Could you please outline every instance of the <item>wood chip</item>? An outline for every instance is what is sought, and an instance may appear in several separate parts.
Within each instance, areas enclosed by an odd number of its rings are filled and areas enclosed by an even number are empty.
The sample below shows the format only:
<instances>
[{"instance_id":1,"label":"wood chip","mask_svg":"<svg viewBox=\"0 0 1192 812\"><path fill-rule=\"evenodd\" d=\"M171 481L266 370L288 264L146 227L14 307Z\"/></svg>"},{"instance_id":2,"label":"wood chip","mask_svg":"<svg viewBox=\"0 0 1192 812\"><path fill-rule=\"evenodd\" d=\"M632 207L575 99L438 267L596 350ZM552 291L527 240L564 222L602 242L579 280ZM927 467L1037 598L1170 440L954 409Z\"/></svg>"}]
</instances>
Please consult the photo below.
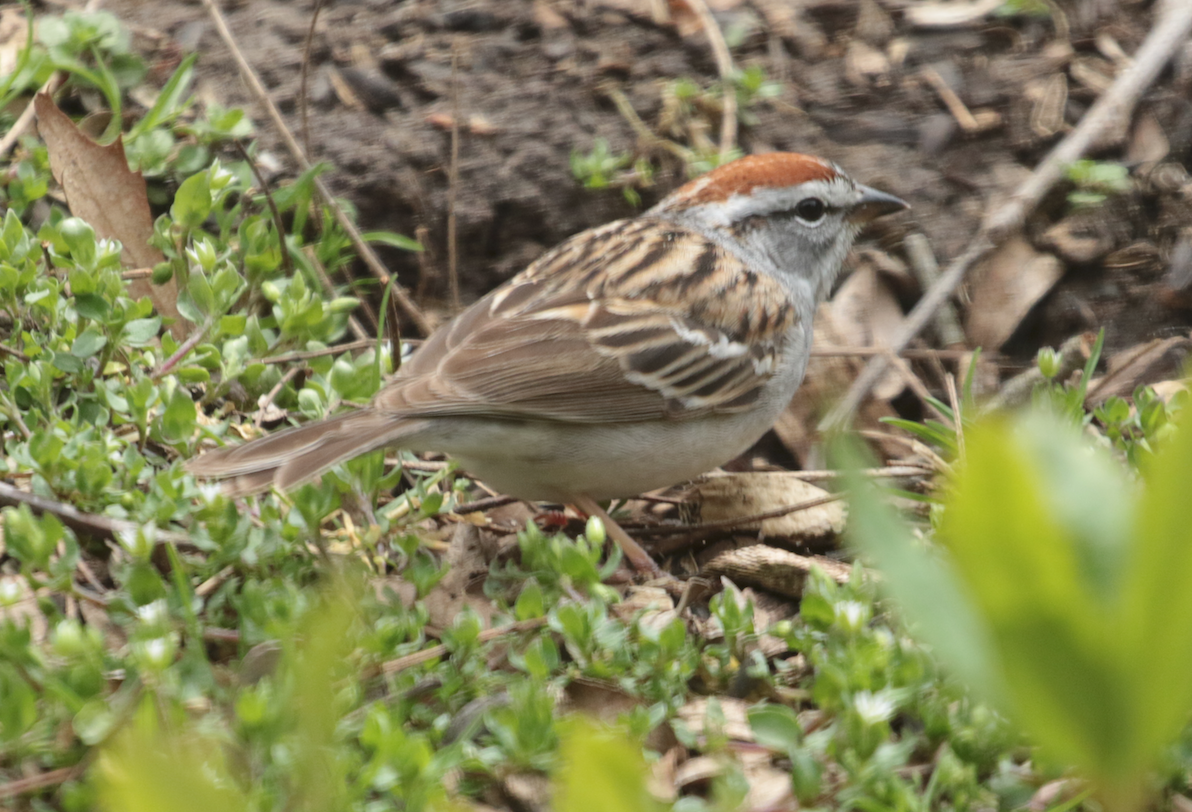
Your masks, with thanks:
<instances>
[{"instance_id":1,"label":"wood chip","mask_svg":"<svg viewBox=\"0 0 1192 812\"><path fill-rule=\"evenodd\" d=\"M1004 0L973 0L969 2L959 0L955 2L917 2L906 7L906 21L915 27L928 28L951 28L972 26L981 23L984 18L1004 4Z\"/></svg>"}]
</instances>

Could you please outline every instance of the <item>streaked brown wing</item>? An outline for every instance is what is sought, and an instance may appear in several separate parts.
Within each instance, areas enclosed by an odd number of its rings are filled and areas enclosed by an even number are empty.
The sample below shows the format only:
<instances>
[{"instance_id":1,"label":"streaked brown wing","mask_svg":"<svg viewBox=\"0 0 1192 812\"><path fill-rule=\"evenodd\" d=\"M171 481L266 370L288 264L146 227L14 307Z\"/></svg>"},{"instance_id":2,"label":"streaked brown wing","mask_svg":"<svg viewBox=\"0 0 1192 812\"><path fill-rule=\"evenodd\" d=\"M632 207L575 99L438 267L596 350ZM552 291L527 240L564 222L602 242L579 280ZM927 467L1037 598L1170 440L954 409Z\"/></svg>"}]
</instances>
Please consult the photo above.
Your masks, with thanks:
<instances>
[{"instance_id":1,"label":"streaked brown wing","mask_svg":"<svg viewBox=\"0 0 1192 812\"><path fill-rule=\"evenodd\" d=\"M624 422L664 418L675 419L748 410L778 366L785 338L795 318L778 283L750 272L735 258L697 233L644 220L622 221L582 235L548 253L510 283L481 300L435 334L374 402L380 408L408 415L472 414L579 422Z\"/></svg>"}]
</instances>

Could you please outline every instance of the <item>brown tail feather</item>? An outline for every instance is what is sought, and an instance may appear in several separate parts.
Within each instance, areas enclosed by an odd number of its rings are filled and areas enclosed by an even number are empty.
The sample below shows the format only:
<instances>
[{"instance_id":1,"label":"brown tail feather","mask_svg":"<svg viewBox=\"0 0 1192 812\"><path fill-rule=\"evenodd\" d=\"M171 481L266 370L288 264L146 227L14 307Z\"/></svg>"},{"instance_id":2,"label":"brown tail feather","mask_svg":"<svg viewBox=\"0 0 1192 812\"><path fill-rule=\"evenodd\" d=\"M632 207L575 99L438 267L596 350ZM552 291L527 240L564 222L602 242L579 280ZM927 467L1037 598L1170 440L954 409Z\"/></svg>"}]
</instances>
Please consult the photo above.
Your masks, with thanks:
<instances>
[{"instance_id":1,"label":"brown tail feather","mask_svg":"<svg viewBox=\"0 0 1192 812\"><path fill-rule=\"evenodd\" d=\"M240 446L216 449L188 462L187 470L200 477L226 480L224 490L233 495L245 495L264 490L272 486L287 489L312 480L338 463L382 447L394 445L413 428L413 424L372 409L361 409L266 436Z\"/></svg>"}]
</instances>

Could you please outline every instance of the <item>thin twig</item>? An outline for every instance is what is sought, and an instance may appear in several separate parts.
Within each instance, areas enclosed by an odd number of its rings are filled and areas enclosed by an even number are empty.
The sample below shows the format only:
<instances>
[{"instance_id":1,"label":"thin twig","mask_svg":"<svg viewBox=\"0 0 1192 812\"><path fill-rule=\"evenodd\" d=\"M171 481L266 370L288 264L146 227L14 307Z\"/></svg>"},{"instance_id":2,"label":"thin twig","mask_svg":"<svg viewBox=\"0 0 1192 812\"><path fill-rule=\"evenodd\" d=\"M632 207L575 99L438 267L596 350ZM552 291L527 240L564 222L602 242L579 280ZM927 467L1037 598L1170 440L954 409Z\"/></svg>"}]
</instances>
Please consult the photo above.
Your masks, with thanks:
<instances>
[{"instance_id":1,"label":"thin twig","mask_svg":"<svg viewBox=\"0 0 1192 812\"><path fill-rule=\"evenodd\" d=\"M469 502L456 505L452 513L459 515L464 515L475 512L482 512L521 501L515 497L505 496L498 496L494 497L487 497Z\"/></svg>"},{"instance_id":2,"label":"thin twig","mask_svg":"<svg viewBox=\"0 0 1192 812\"><path fill-rule=\"evenodd\" d=\"M285 122L254 69L243 54L229 28L226 21L215 0L201 0L212 19L218 34L230 51L243 79L258 102L262 105L294 159L303 171L309 171L312 167L306 155ZM384 284L388 284L391 276L373 250L363 238L359 230L339 205L322 179L315 176L314 185L324 205L331 210L337 222L349 237L359 256L374 275ZM407 318L409 318L424 336L431 332L430 322L410 297L406 288L394 282L393 296Z\"/></svg>"},{"instance_id":3,"label":"thin twig","mask_svg":"<svg viewBox=\"0 0 1192 812\"><path fill-rule=\"evenodd\" d=\"M613 82L606 80L597 85L597 90L611 100L623 119L628 123L645 147L665 149L689 166L697 157L694 151L674 141L660 136L653 132L637 114L627 96Z\"/></svg>"},{"instance_id":4,"label":"thin twig","mask_svg":"<svg viewBox=\"0 0 1192 812\"><path fill-rule=\"evenodd\" d=\"M461 306L459 284L456 205L459 179L459 124L460 114L458 68L459 40L455 39L452 43L451 56L451 95L452 117L450 149L450 161L448 178L447 219L448 283L453 314L458 312Z\"/></svg>"},{"instance_id":5,"label":"thin twig","mask_svg":"<svg viewBox=\"0 0 1192 812\"><path fill-rule=\"evenodd\" d=\"M264 195L273 220L278 239L281 261L286 278L294 278L294 266L286 244L284 223L269 186L263 176L256 161L251 157L239 138L232 139L232 143L244 161L248 164Z\"/></svg>"},{"instance_id":6,"label":"thin twig","mask_svg":"<svg viewBox=\"0 0 1192 812\"><path fill-rule=\"evenodd\" d=\"M260 429L267 411L269 407L280 392L297 374L305 368L304 366L294 366L287 370L278 382L271 389L260 404L255 418L253 424L255 428Z\"/></svg>"},{"instance_id":7,"label":"thin twig","mask_svg":"<svg viewBox=\"0 0 1192 812\"><path fill-rule=\"evenodd\" d=\"M956 289L972 266L1022 227L1028 215L1061 177L1066 167L1083 156L1111 127L1128 119L1133 106L1192 31L1192 2L1168 2L1165 13L1160 10L1148 36L1139 49L1131 66L1120 73L1106 92L1101 95L1076 127L1047 156L1007 202L986 217L980 230L964 253L953 261L932 288L928 290L908 315L899 334L889 343L894 352L901 353L931 320L938 309ZM881 377L888 364L887 358L875 357L866 366L842 400L820 423L820 430L841 428L850 421L864 398Z\"/></svg>"},{"instance_id":8,"label":"thin twig","mask_svg":"<svg viewBox=\"0 0 1192 812\"><path fill-rule=\"evenodd\" d=\"M317 20L323 4L323 0L315 0L310 23L305 39L300 74L299 103L300 114L301 132L305 155L309 158L312 154L309 136L308 109L309 104L308 93L308 75L314 36L316 29Z\"/></svg>"},{"instance_id":9,"label":"thin twig","mask_svg":"<svg viewBox=\"0 0 1192 812\"><path fill-rule=\"evenodd\" d=\"M31 362L30 357L16 349L0 344L0 354L7 355L14 358L23 363L27 364Z\"/></svg>"},{"instance_id":10,"label":"thin twig","mask_svg":"<svg viewBox=\"0 0 1192 812\"><path fill-rule=\"evenodd\" d=\"M16 797L46 789L65 783L82 775L86 769L86 763L80 763L72 766L57 769L0 784L0 799Z\"/></svg>"},{"instance_id":11,"label":"thin twig","mask_svg":"<svg viewBox=\"0 0 1192 812\"><path fill-rule=\"evenodd\" d=\"M957 458L962 461L965 459L965 438L963 424L962 404L958 392L954 375L949 374L944 378L953 415L952 421L957 443Z\"/></svg>"},{"instance_id":12,"label":"thin twig","mask_svg":"<svg viewBox=\"0 0 1192 812\"><path fill-rule=\"evenodd\" d=\"M134 534L144 529L141 523L116 519L101 515L85 513L70 505L22 491L5 482L0 482L0 506L11 507L26 505L37 515L48 514L54 515L78 534L119 542L121 535ZM197 549L186 533L156 529L155 541L173 543L180 549L193 551Z\"/></svg>"},{"instance_id":13,"label":"thin twig","mask_svg":"<svg viewBox=\"0 0 1192 812\"><path fill-rule=\"evenodd\" d=\"M328 295L334 297L336 294L334 286L325 269L319 260L314 245L309 245L303 250L320 281L320 284ZM349 314L348 321L348 327L357 340L363 340L368 338L369 334L355 317ZM377 317L365 298L360 298L358 301L374 329L374 334L378 326Z\"/></svg>"},{"instance_id":14,"label":"thin twig","mask_svg":"<svg viewBox=\"0 0 1192 812\"><path fill-rule=\"evenodd\" d=\"M863 357L886 356L890 351L888 347L866 346L829 346L820 348L813 348L810 353L811 357ZM910 360L961 360L973 354L970 350L952 349L908 348L898 355L903 358ZM988 360L991 354L986 353L983 357Z\"/></svg>"},{"instance_id":15,"label":"thin twig","mask_svg":"<svg viewBox=\"0 0 1192 812\"><path fill-rule=\"evenodd\" d=\"M150 380L157 380L165 375L196 347L204 340L208 331L214 322L213 316L208 315L201 326L196 330L179 346L175 352L150 374Z\"/></svg>"},{"instance_id":16,"label":"thin twig","mask_svg":"<svg viewBox=\"0 0 1192 812\"><path fill-rule=\"evenodd\" d=\"M927 237L920 232L909 233L904 242L907 256L914 274L923 290L928 290L936 283L940 274L939 265ZM966 344L965 336L954 304L949 297L941 304L934 318L935 330L941 343L948 347L962 347Z\"/></svg>"},{"instance_id":17,"label":"thin twig","mask_svg":"<svg viewBox=\"0 0 1192 812\"><path fill-rule=\"evenodd\" d=\"M648 573L655 577L661 574L659 567L645 550L594 500L586 496L576 496L572 498L572 503L576 508L589 516L593 516L601 520L607 535L618 545L631 565L636 571Z\"/></svg>"},{"instance_id":18,"label":"thin twig","mask_svg":"<svg viewBox=\"0 0 1192 812\"><path fill-rule=\"evenodd\" d=\"M259 359L259 363L270 364L283 364L298 361L304 361L352 351L369 349L375 347L376 339L367 338L341 344L319 350L297 351Z\"/></svg>"},{"instance_id":19,"label":"thin twig","mask_svg":"<svg viewBox=\"0 0 1192 812\"><path fill-rule=\"evenodd\" d=\"M933 450L917 438L908 436L873 430L862 430L857 433L862 437L880 442L893 442L907 447L911 452L926 457L939 472L949 469L949 464Z\"/></svg>"},{"instance_id":20,"label":"thin twig","mask_svg":"<svg viewBox=\"0 0 1192 812\"><path fill-rule=\"evenodd\" d=\"M385 662L379 667L382 674L391 675L423 663L448 655L450 650L444 645L437 645L426 649ZM506 635L535 630L547 625L547 617L529 619L498 627L482 630L477 636L477 642L482 643L497 639Z\"/></svg>"},{"instance_id":21,"label":"thin twig","mask_svg":"<svg viewBox=\"0 0 1192 812\"><path fill-rule=\"evenodd\" d=\"M860 475L870 478L907 478L933 475L934 471L925 467L904 464L859 470ZM807 470L788 472L793 477L807 482L828 481L835 480L846 476L845 472L834 470Z\"/></svg>"},{"instance_id":22,"label":"thin twig","mask_svg":"<svg viewBox=\"0 0 1192 812\"><path fill-rule=\"evenodd\" d=\"M946 423L952 422L935 405L930 394L925 385L908 365L904 359L887 349L886 357L907 385L922 403L926 407L941 420Z\"/></svg>"},{"instance_id":23,"label":"thin twig","mask_svg":"<svg viewBox=\"0 0 1192 812\"><path fill-rule=\"evenodd\" d=\"M726 162L735 148L737 133L737 106L736 89L733 81L735 72L730 52L723 35L705 0L686 0L688 7L695 13L708 38L718 70L723 90L722 115L720 138L720 161Z\"/></svg>"}]
</instances>

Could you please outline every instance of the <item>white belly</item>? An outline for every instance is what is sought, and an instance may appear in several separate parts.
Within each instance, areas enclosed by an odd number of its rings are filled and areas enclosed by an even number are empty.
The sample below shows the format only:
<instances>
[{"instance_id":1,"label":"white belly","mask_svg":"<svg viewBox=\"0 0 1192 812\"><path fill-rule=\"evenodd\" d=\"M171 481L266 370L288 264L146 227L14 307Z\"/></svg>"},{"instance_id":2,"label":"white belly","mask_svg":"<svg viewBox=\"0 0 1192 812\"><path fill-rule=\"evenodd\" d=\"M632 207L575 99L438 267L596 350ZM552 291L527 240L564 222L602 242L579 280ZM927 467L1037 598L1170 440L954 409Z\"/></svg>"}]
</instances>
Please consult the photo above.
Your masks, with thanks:
<instances>
[{"instance_id":1,"label":"white belly","mask_svg":"<svg viewBox=\"0 0 1192 812\"><path fill-rule=\"evenodd\" d=\"M464 469L501 493L529 500L565 502L580 493L598 500L631 496L694 478L744 453L772 424L775 415L766 410L742 415L731 415L687 421L593 425L521 422L509 420L451 418L402 444L409 449L443 451L460 462Z\"/></svg>"}]
</instances>

